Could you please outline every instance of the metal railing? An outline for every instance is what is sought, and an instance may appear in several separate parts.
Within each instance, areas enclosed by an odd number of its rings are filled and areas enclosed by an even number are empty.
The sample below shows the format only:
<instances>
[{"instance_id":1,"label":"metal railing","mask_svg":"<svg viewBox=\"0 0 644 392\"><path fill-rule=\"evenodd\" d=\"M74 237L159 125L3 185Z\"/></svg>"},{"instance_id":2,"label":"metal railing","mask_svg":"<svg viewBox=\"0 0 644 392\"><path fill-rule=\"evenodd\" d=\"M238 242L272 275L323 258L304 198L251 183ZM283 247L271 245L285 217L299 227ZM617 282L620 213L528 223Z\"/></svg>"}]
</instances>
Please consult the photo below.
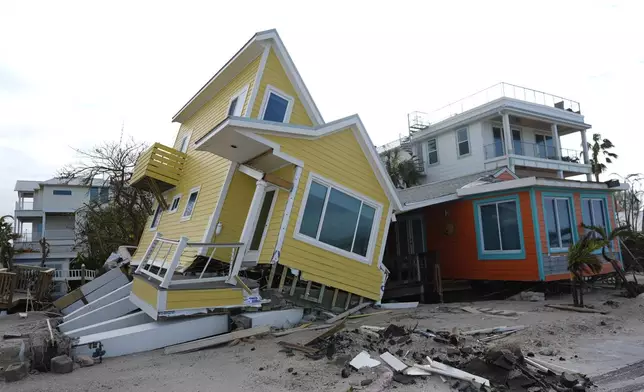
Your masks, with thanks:
<instances>
[{"instance_id":1,"label":"metal railing","mask_svg":"<svg viewBox=\"0 0 644 392\"><path fill-rule=\"evenodd\" d=\"M556 153L556 149L554 146L546 145L539 143L531 143L527 142L513 141L513 154L544 159L559 160ZM505 156L505 147L503 141L498 141L484 146L484 153L485 159L490 159ZM561 160L567 162L580 163L581 152L579 151L565 148L561 148Z\"/></svg>"},{"instance_id":2,"label":"metal railing","mask_svg":"<svg viewBox=\"0 0 644 392\"><path fill-rule=\"evenodd\" d=\"M431 113L427 114L419 112L413 112L413 124L417 127L424 124L433 124L493 101L500 98L510 98L541 105L552 107L571 112L580 113L580 104L575 101L555 95L503 82L501 82L457 101L449 104ZM411 128L412 121L409 120Z\"/></svg>"},{"instance_id":3,"label":"metal railing","mask_svg":"<svg viewBox=\"0 0 644 392\"><path fill-rule=\"evenodd\" d=\"M58 281L73 280L93 280L96 276L97 271L93 270L71 269L73 270L56 270L54 274L54 280Z\"/></svg>"},{"instance_id":4,"label":"metal railing","mask_svg":"<svg viewBox=\"0 0 644 392\"><path fill-rule=\"evenodd\" d=\"M29 211L34 210L34 201L27 201L20 199L19 200L15 202L15 210L22 211Z\"/></svg>"},{"instance_id":5,"label":"metal railing","mask_svg":"<svg viewBox=\"0 0 644 392\"><path fill-rule=\"evenodd\" d=\"M189 243L186 237L182 237L178 240L174 240L163 238L160 233L156 233L137 269L136 272L147 276L158 281L160 287L168 289L171 286L183 285L193 283L202 283L224 281L230 281L236 277L233 272L242 261L242 257L238 257L240 249L244 243ZM179 264L181 256L186 247L196 247L204 249L212 249L209 257L198 277L194 278L187 277L180 279L173 279L174 274ZM208 277L204 276L216 250L226 248L231 249L231 260L227 276Z\"/></svg>"}]
</instances>

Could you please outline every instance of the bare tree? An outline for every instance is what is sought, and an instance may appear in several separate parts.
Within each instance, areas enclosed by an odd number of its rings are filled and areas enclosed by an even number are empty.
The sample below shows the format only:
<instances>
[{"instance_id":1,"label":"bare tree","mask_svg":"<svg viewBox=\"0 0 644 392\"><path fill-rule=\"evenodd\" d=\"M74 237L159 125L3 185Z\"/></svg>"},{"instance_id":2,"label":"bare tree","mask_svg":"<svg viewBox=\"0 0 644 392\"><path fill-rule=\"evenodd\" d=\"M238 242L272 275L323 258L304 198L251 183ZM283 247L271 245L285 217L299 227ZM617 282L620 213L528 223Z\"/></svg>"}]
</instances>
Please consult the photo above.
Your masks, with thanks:
<instances>
[{"instance_id":1,"label":"bare tree","mask_svg":"<svg viewBox=\"0 0 644 392\"><path fill-rule=\"evenodd\" d=\"M5 220L7 218L14 218L10 215L6 215L1 217L0 218L0 260L2 264L5 268L12 269L12 261L14 250L12 242L20 236L14 233L13 234L12 225Z\"/></svg>"},{"instance_id":2,"label":"bare tree","mask_svg":"<svg viewBox=\"0 0 644 392\"><path fill-rule=\"evenodd\" d=\"M58 174L59 178L67 181L78 180L84 185L91 186L96 179L102 179L109 190L108 194L85 203L78 211L80 216L76 223L77 246L79 250L79 262L86 264L88 268L99 268L106 258L121 245L137 245L153 206L153 197L148 192L132 187L129 183L138 157L148 146L130 139L124 142L106 142L87 151L75 150L82 158L79 163L64 167Z\"/></svg>"}]
</instances>

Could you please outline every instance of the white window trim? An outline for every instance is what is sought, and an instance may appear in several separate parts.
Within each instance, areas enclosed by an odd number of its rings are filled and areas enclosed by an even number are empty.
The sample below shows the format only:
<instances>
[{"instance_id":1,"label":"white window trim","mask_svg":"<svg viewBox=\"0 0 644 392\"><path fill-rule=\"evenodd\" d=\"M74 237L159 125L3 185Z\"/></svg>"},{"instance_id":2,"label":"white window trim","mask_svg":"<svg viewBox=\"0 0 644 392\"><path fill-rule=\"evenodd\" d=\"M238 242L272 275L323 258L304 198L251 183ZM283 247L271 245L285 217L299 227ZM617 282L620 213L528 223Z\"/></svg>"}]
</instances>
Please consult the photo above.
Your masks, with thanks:
<instances>
[{"instance_id":1,"label":"white window trim","mask_svg":"<svg viewBox=\"0 0 644 392\"><path fill-rule=\"evenodd\" d=\"M434 137L427 140L427 165L430 166L434 166L439 164L440 163L440 159L438 149L438 137ZM435 151L437 159L435 163L430 163L429 154ZM436 141L435 142L435 150L430 150L429 143L432 140Z\"/></svg>"},{"instance_id":2,"label":"white window trim","mask_svg":"<svg viewBox=\"0 0 644 392\"><path fill-rule=\"evenodd\" d=\"M279 195L279 188L276 186L266 186L263 197L262 202L263 203L267 193L271 191L275 191L269 210L267 220L264 226L262 235L259 246L257 250L250 250L250 246L252 241L253 236L257 227L258 221L255 222L255 229L251 235L249 239L248 247L249 251L257 252L259 257L261 254L266 237L268 233L274 209L277 199ZM259 211L258 213L257 219L259 219ZM261 205L260 208L261 211Z\"/></svg>"},{"instance_id":3,"label":"white window trim","mask_svg":"<svg viewBox=\"0 0 644 392\"><path fill-rule=\"evenodd\" d=\"M592 220L591 225L598 226L595 212L594 207L593 201L600 201L602 204L602 211L600 211L603 221L606 221L606 216L603 211L607 211L607 206L605 200L601 198L594 198L582 197L582 213L583 211L583 200L591 201L590 202L589 212ZM604 222L604 230L608 230L608 222ZM582 221L583 223L583 218Z\"/></svg>"},{"instance_id":4,"label":"white window trim","mask_svg":"<svg viewBox=\"0 0 644 392\"><path fill-rule=\"evenodd\" d=\"M481 252L484 254L491 254L495 255L500 254L515 254L522 251L523 247L520 239L520 249L510 249L506 250L502 249L496 250L489 250L485 249L484 233L483 228L482 221L483 215L481 210L482 206L495 205L497 213L497 228L499 237L500 247L503 247L502 241L500 219L498 209L498 204L507 203L514 203L517 208L517 223L520 224L519 219L519 204L516 200L512 199L505 200L500 200L487 203L482 203L477 205L478 211L478 221L481 245Z\"/></svg>"},{"instance_id":5,"label":"white window trim","mask_svg":"<svg viewBox=\"0 0 644 392\"><path fill-rule=\"evenodd\" d=\"M168 211L168 214L173 214L177 212L179 208L180 202L180 200L182 196L182 194L179 194L174 196L170 204L170 207ZM177 205L177 208L173 209L172 210L172 205L173 205L175 200L176 200L179 199L179 201Z\"/></svg>"},{"instance_id":6,"label":"white window trim","mask_svg":"<svg viewBox=\"0 0 644 392\"><path fill-rule=\"evenodd\" d=\"M189 146L192 132L190 131L184 133L183 134L180 139L180 143L178 147L178 150L184 153L187 153ZM186 140L186 144L185 151L183 151L183 142L184 138Z\"/></svg>"},{"instance_id":7,"label":"white window trim","mask_svg":"<svg viewBox=\"0 0 644 392\"><path fill-rule=\"evenodd\" d=\"M312 172L309 172L307 183L301 202L294 232L295 239L336 254L368 265L372 265L375 246L378 241L378 235L383 208L383 205L366 196L361 194L335 182ZM375 209L374 218L368 246L366 256L362 256L336 247L322 242L316 239L300 233L300 228L309 192L311 185L314 180L319 183L328 187L337 189L357 199ZM326 211L327 199L322 211L318 228L318 236L321 229ZM330 188L326 195L328 200L330 192Z\"/></svg>"},{"instance_id":8,"label":"white window trim","mask_svg":"<svg viewBox=\"0 0 644 392\"><path fill-rule=\"evenodd\" d=\"M200 191L200 186L198 186L193 188L188 192L188 196L186 200L186 203L184 207L180 221L186 221L190 220L193 215L196 208L196 204L197 204ZM191 214L187 216L185 215L186 213L190 198L192 194L197 193L197 197L195 200L193 208Z\"/></svg>"},{"instance_id":9,"label":"white window trim","mask_svg":"<svg viewBox=\"0 0 644 392\"><path fill-rule=\"evenodd\" d=\"M161 209L159 204L157 202L157 205L152 216L152 219L150 223L149 231L156 231L161 222L162 217L164 212L163 209ZM159 211L159 218L158 222L156 226L152 227L152 225L154 222L154 218L156 214L157 211Z\"/></svg>"},{"instance_id":10,"label":"white window trim","mask_svg":"<svg viewBox=\"0 0 644 392\"><path fill-rule=\"evenodd\" d=\"M266 85L265 91L262 103L260 107L260 111L259 118L263 120L269 97L271 93L276 95L288 101L286 112L284 118L283 123L289 123L291 114L293 109L294 102L294 98L280 90L271 85Z\"/></svg>"},{"instance_id":11,"label":"white window trim","mask_svg":"<svg viewBox=\"0 0 644 392\"><path fill-rule=\"evenodd\" d=\"M568 251L569 247L562 246L561 227L560 225L557 200L565 200L568 205L568 213L572 231L574 229L572 215L572 206L569 198L563 197L557 197L545 196L544 201L550 199L555 201L553 204L554 208L555 228L557 232L558 240L560 246L554 247L550 246L548 241L548 246L551 251ZM574 243L574 236L571 231L571 236L573 236L572 242ZM549 242L548 234L546 231L546 238ZM544 219L548 218L545 216L546 212L544 209Z\"/></svg>"},{"instance_id":12,"label":"white window trim","mask_svg":"<svg viewBox=\"0 0 644 392\"><path fill-rule=\"evenodd\" d=\"M232 115L233 116L240 117L244 115L243 111L247 95L249 88L249 84L248 84L234 94L229 100L228 107L227 105L226 114L230 110L230 106L232 102L235 98L238 98L236 105L235 110Z\"/></svg>"},{"instance_id":13,"label":"white window trim","mask_svg":"<svg viewBox=\"0 0 644 392\"><path fill-rule=\"evenodd\" d=\"M457 156L458 158L462 158L470 156L472 152L471 145L470 135L468 127L464 127L455 130L455 136L456 148ZM461 142L459 142L458 136L458 132L462 130L466 130L468 149L468 153L466 154L462 154L461 156L459 146Z\"/></svg>"}]
</instances>

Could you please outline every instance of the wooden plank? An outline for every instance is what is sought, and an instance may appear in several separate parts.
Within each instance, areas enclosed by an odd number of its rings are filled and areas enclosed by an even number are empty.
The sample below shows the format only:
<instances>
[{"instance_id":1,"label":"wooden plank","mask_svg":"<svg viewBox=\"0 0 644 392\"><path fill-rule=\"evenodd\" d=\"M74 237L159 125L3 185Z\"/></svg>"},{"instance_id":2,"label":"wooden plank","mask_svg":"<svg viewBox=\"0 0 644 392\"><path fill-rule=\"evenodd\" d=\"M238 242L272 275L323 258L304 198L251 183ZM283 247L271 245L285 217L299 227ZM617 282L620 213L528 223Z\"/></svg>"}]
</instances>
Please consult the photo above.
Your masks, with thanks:
<instances>
[{"instance_id":1,"label":"wooden plank","mask_svg":"<svg viewBox=\"0 0 644 392\"><path fill-rule=\"evenodd\" d=\"M315 337L304 344L306 346L308 346L320 340L333 335L344 328L345 326L345 320L340 321L336 324L330 329Z\"/></svg>"},{"instance_id":2,"label":"wooden plank","mask_svg":"<svg viewBox=\"0 0 644 392\"><path fill-rule=\"evenodd\" d=\"M295 289L299 278L298 276L294 276L291 287L289 294L292 296L294 295Z\"/></svg>"},{"instance_id":3,"label":"wooden plank","mask_svg":"<svg viewBox=\"0 0 644 392\"><path fill-rule=\"evenodd\" d=\"M293 188L293 183L282 178L274 174L269 173L265 173L264 176L263 180L267 182L275 185L281 188L285 189L289 191Z\"/></svg>"},{"instance_id":4,"label":"wooden plank","mask_svg":"<svg viewBox=\"0 0 644 392\"><path fill-rule=\"evenodd\" d=\"M460 308L467 313L476 314L480 314L481 312L475 308L470 306L465 306Z\"/></svg>"},{"instance_id":5,"label":"wooden plank","mask_svg":"<svg viewBox=\"0 0 644 392\"><path fill-rule=\"evenodd\" d=\"M273 336L278 337L285 336L294 333L324 329L332 328L334 326L332 325L316 325L318 326L314 326L306 328L300 327L289 329L282 331L273 333Z\"/></svg>"},{"instance_id":6,"label":"wooden plank","mask_svg":"<svg viewBox=\"0 0 644 392\"><path fill-rule=\"evenodd\" d=\"M347 296L346 302L345 305L345 309L346 311L349 307L351 302L352 293L349 292Z\"/></svg>"},{"instance_id":7,"label":"wooden plank","mask_svg":"<svg viewBox=\"0 0 644 392\"><path fill-rule=\"evenodd\" d=\"M307 354L315 354L319 351L318 349L302 346L304 345L290 343L282 341L278 342L278 346L279 345L286 348L303 352Z\"/></svg>"},{"instance_id":8,"label":"wooden plank","mask_svg":"<svg viewBox=\"0 0 644 392\"><path fill-rule=\"evenodd\" d=\"M396 371L401 372L407 368L408 366L406 365L400 360L389 352L387 351L380 355L380 358L384 361Z\"/></svg>"},{"instance_id":9,"label":"wooden plank","mask_svg":"<svg viewBox=\"0 0 644 392\"><path fill-rule=\"evenodd\" d=\"M356 306L330 319L326 320L326 323L330 324L333 323L337 322L337 321L355 313L373 304L370 302L363 302L363 303ZM349 292L349 296L351 295Z\"/></svg>"},{"instance_id":10,"label":"wooden plank","mask_svg":"<svg viewBox=\"0 0 644 392\"><path fill-rule=\"evenodd\" d=\"M391 313L393 311L389 310L384 310L386 311L381 311L363 314L355 315L351 315L346 318L348 319L355 319L367 317L371 316L376 315Z\"/></svg>"},{"instance_id":11,"label":"wooden plank","mask_svg":"<svg viewBox=\"0 0 644 392\"><path fill-rule=\"evenodd\" d=\"M610 313L607 311L600 311L600 310L584 308L565 305L546 304L545 306L551 308L552 308L577 312L584 313L592 313L605 314L603 315Z\"/></svg>"},{"instance_id":12,"label":"wooden plank","mask_svg":"<svg viewBox=\"0 0 644 392\"><path fill-rule=\"evenodd\" d=\"M195 341L172 346L166 347L163 354L168 354L181 353L195 351L206 348L225 343L236 339L240 339L265 333L267 333L271 330L269 326L263 326L241 330Z\"/></svg>"},{"instance_id":13,"label":"wooden plank","mask_svg":"<svg viewBox=\"0 0 644 392\"><path fill-rule=\"evenodd\" d=\"M336 288L334 291L333 298L332 296L331 309L333 309L334 308L336 303L339 290L339 289Z\"/></svg>"},{"instance_id":14,"label":"wooden plank","mask_svg":"<svg viewBox=\"0 0 644 392\"><path fill-rule=\"evenodd\" d=\"M287 267L283 266L279 283L278 290L280 293L283 292L285 280L288 272Z\"/></svg>"}]
</instances>

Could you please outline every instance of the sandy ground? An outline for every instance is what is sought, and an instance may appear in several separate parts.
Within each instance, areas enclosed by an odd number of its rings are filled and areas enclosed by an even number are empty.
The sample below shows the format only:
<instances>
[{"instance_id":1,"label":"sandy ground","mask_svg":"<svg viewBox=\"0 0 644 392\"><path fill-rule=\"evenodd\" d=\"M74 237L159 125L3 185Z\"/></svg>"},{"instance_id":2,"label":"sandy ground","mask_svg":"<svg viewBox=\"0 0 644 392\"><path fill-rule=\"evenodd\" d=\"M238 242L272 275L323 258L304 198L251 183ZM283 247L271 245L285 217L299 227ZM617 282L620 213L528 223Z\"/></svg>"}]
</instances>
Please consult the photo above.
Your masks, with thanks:
<instances>
[{"instance_id":1,"label":"sandy ground","mask_svg":"<svg viewBox=\"0 0 644 392\"><path fill-rule=\"evenodd\" d=\"M350 331L361 325L387 326L391 323L435 330L465 330L499 326L525 325L529 328L501 340L519 343L524 353L533 352L538 357L587 374L596 378L600 391L614 391L627 392L644 390L644 366L635 364L644 360L644 299L625 299L612 290L598 290L586 296L586 303L611 312L607 315L578 313L546 308L545 303L571 303L569 295L549 299L545 302L491 301L462 304L424 305L414 310L399 310L351 321L346 328ZM158 351L107 360L90 368L77 369L71 374L36 374L16 384L0 384L0 391L126 391L133 390L142 391L347 391L362 380L375 377L372 371L354 372L347 380L340 376L342 367L337 360L312 360L298 353L289 358L276 343L281 340L297 343L306 341L319 332L309 331L278 338L270 336L232 346L225 346L184 354L166 355ZM434 375L413 385L392 384L391 391L450 391L449 386ZM517 311L515 319L468 313L456 313L453 309L463 305ZM413 344L403 349L423 351L442 345L434 342L421 342L415 339ZM363 349L357 344L350 349L353 355ZM8 329L0 320L0 332Z\"/></svg>"}]
</instances>

